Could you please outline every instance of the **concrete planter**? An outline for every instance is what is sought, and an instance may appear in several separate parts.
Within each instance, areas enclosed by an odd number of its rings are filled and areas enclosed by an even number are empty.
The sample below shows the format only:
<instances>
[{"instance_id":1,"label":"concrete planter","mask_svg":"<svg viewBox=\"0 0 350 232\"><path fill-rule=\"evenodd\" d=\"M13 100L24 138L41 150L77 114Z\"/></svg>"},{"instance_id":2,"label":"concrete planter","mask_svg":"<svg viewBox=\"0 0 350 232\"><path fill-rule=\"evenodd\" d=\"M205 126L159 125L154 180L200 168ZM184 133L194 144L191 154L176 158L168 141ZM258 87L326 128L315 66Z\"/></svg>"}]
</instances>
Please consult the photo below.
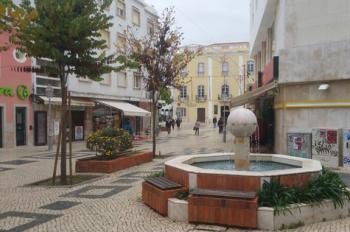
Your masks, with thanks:
<instances>
[{"instance_id":1,"label":"concrete planter","mask_svg":"<svg viewBox=\"0 0 350 232\"><path fill-rule=\"evenodd\" d=\"M290 208L291 213L287 211L274 215L274 209L269 207L259 207L257 212L258 218L258 228L268 230L276 230L280 229L291 228L300 225L312 224L313 223L331 220L347 217L348 215L349 202L345 200L343 208L339 207L335 209L333 204L331 200L326 200L319 204L304 204L296 205L292 205Z\"/></svg>"},{"instance_id":2,"label":"concrete planter","mask_svg":"<svg viewBox=\"0 0 350 232\"><path fill-rule=\"evenodd\" d=\"M152 161L153 157L152 152L141 152L143 153L138 153L133 155L127 156L122 156L112 160L99 160L91 158L89 159L80 159L76 161L76 172L80 172L103 173L111 173L120 170L139 165L148 162Z\"/></svg>"},{"instance_id":3,"label":"concrete planter","mask_svg":"<svg viewBox=\"0 0 350 232\"><path fill-rule=\"evenodd\" d=\"M179 222L188 222L188 202L184 200L182 200L175 198L169 198L168 201L168 216L171 220Z\"/></svg>"}]
</instances>

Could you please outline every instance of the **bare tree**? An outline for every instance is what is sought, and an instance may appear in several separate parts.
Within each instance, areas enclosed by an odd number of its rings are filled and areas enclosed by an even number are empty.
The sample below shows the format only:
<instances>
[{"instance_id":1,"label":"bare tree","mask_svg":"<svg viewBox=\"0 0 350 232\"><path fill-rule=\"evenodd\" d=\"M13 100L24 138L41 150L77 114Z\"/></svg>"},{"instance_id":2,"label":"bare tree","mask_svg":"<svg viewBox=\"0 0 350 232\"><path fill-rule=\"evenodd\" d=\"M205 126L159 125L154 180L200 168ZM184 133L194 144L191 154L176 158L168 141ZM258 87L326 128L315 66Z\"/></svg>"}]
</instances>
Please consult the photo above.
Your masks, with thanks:
<instances>
[{"instance_id":1,"label":"bare tree","mask_svg":"<svg viewBox=\"0 0 350 232\"><path fill-rule=\"evenodd\" d=\"M181 78L179 74L196 55L200 51L198 50L194 51L180 46L181 45L182 35L175 26L174 12L173 8L166 8L155 24L154 30L147 37L140 39L135 36L132 32L128 32L128 40L131 50L128 54L128 60L132 60L138 63L140 72L142 73L146 90L150 92L152 107L152 140L153 144L152 149L154 156L156 151L156 117L157 103L159 96L159 91L163 88L173 87L178 88L181 84Z\"/></svg>"}]
</instances>

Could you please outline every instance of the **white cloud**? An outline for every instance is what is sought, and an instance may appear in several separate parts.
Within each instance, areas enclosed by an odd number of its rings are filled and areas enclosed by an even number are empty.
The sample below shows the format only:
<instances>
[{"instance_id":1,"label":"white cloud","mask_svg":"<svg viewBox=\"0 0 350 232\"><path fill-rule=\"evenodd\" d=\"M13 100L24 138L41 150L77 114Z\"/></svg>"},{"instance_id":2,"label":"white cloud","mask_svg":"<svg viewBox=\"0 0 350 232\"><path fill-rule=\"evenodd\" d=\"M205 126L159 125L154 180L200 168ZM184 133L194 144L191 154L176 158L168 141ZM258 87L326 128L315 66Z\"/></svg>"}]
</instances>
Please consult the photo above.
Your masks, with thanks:
<instances>
[{"instance_id":1,"label":"white cloud","mask_svg":"<svg viewBox=\"0 0 350 232\"><path fill-rule=\"evenodd\" d=\"M177 26L181 27L181 30L184 34L184 39L183 44L188 44L195 43L204 45L214 43L226 42L249 41L249 0L146 0L147 3L153 5L160 13L166 7L175 6Z\"/></svg>"}]
</instances>

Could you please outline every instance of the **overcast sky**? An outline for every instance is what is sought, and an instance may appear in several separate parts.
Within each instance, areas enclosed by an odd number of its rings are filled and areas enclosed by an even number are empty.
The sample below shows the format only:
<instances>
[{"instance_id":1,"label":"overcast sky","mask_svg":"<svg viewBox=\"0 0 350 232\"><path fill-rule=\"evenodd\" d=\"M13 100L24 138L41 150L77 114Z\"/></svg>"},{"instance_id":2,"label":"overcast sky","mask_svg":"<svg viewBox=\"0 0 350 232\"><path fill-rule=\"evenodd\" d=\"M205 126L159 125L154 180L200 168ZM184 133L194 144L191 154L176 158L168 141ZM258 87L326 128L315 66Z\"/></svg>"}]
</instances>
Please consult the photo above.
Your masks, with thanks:
<instances>
[{"instance_id":1,"label":"overcast sky","mask_svg":"<svg viewBox=\"0 0 350 232\"><path fill-rule=\"evenodd\" d=\"M177 26L181 27L181 30L184 34L184 38L183 45L192 44L200 44L205 45L213 43L230 42L244 42L249 40L249 0L144 0L149 4L154 6L160 14L165 7L171 6L175 6Z\"/></svg>"}]
</instances>

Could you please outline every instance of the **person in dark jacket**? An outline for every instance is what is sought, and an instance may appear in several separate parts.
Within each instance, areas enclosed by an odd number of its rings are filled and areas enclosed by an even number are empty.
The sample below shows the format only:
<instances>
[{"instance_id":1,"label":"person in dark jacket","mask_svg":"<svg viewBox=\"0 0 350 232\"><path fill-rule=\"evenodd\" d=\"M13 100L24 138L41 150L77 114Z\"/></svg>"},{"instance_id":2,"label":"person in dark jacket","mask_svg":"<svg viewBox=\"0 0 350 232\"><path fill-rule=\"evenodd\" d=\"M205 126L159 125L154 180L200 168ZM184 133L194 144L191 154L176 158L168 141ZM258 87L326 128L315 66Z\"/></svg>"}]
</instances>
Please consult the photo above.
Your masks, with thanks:
<instances>
[{"instance_id":1,"label":"person in dark jacket","mask_svg":"<svg viewBox=\"0 0 350 232\"><path fill-rule=\"evenodd\" d=\"M218 122L219 132L220 133L222 133L223 129L223 125L224 123L222 118L221 116Z\"/></svg>"},{"instance_id":2,"label":"person in dark jacket","mask_svg":"<svg viewBox=\"0 0 350 232\"><path fill-rule=\"evenodd\" d=\"M217 120L217 118L215 116L213 119L213 127L216 128Z\"/></svg>"}]
</instances>

